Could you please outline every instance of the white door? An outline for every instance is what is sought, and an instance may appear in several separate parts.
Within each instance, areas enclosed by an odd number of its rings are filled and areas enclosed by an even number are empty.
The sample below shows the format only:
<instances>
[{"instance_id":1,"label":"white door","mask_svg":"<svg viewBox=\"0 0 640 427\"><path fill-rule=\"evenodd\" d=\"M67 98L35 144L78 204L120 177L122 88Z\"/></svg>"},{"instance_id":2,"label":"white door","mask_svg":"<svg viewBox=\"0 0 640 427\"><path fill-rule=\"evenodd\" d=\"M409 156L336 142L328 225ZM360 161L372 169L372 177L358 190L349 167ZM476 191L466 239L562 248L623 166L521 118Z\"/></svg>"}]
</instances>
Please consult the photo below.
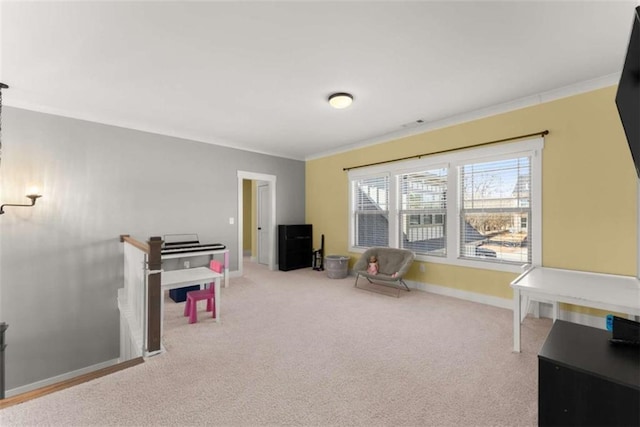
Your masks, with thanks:
<instances>
[{"instance_id":1,"label":"white door","mask_svg":"<svg viewBox=\"0 0 640 427\"><path fill-rule=\"evenodd\" d=\"M270 248L269 235L270 222L269 213L270 211L269 206L269 185L258 184L257 205L257 237L258 263L260 264L269 265L269 246Z\"/></svg>"}]
</instances>

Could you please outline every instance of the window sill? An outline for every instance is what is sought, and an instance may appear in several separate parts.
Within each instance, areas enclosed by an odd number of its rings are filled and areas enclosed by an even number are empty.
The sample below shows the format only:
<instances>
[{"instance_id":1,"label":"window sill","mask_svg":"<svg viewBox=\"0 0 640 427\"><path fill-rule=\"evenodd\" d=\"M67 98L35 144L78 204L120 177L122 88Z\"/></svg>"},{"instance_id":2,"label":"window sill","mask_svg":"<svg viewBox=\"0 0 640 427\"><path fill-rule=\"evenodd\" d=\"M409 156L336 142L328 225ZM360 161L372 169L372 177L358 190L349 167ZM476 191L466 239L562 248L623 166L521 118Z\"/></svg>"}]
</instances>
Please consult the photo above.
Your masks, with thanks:
<instances>
[{"instance_id":1,"label":"window sill","mask_svg":"<svg viewBox=\"0 0 640 427\"><path fill-rule=\"evenodd\" d=\"M474 260L458 258L454 259L448 258L444 258L421 255L416 255L416 261L439 264L444 264L456 266L486 270L498 271L516 273L522 273L524 263L522 265L501 263L494 262L490 261Z\"/></svg>"}]
</instances>

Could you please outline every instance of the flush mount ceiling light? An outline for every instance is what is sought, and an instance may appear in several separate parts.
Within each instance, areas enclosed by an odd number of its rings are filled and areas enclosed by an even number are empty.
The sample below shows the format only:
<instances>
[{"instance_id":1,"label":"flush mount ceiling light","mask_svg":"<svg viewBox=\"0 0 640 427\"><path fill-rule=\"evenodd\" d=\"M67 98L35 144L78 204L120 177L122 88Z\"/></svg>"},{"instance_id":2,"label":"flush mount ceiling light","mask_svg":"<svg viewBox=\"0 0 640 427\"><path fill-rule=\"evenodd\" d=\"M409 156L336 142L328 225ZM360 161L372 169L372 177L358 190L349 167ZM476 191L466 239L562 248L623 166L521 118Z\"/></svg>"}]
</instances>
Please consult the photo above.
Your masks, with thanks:
<instances>
[{"instance_id":1,"label":"flush mount ceiling light","mask_svg":"<svg viewBox=\"0 0 640 427\"><path fill-rule=\"evenodd\" d=\"M338 109L342 109L350 106L353 101L353 96L348 93L341 92L339 93L335 93L329 96L328 101L330 105L334 108Z\"/></svg>"}]
</instances>

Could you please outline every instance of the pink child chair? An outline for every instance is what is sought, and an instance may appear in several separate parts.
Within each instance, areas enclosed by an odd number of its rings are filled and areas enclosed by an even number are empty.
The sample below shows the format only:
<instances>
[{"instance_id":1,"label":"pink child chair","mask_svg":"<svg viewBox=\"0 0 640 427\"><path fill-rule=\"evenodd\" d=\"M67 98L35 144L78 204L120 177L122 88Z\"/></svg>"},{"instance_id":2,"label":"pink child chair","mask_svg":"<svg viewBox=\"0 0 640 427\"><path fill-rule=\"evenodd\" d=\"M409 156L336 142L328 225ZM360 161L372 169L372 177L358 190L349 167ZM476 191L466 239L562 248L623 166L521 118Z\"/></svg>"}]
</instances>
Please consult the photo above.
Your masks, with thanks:
<instances>
[{"instance_id":1,"label":"pink child chair","mask_svg":"<svg viewBox=\"0 0 640 427\"><path fill-rule=\"evenodd\" d=\"M214 283L210 283L209 288L205 289L187 292L184 313L185 317L189 316L189 323L197 323L197 302L203 300L207 300L207 306L206 311L211 311L213 319L216 317L215 304L215 288ZM222 273L223 265L219 261L211 260L209 267L210 269L218 273Z\"/></svg>"}]
</instances>

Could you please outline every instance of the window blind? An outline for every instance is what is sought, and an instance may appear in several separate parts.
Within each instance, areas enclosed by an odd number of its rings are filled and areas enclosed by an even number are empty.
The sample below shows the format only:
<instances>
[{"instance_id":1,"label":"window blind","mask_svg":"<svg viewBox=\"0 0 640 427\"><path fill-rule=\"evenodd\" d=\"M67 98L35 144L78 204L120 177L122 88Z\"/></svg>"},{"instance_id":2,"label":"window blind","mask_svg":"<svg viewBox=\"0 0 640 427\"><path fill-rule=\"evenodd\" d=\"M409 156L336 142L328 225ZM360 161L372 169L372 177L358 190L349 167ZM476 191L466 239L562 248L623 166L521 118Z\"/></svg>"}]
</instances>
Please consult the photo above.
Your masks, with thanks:
<instances>
[{"instance_id":1,"label":"window blind","mask_svg":"<svg viewBox=\"0 0 640 427\"><path fill-rule=\"evenodd\" d=\"M353 181L354 219L354 242L355 246L363 247L382 246L389 246L389 175L378 176L362 178Z\"/></svg>"},{"instance_id":2,"label":"window blind","mask_svg":"<svg viewBox=\"0 0 640 427\"><path fill-rule=\"evenodd\" d=\"M400 189L400 196L398 216L400 247L412 250L417 253L438 256L446 256L446 219L447 197L447 168L440 168L403 174L399 175Z\"/></svg>"},{"instance_id":3,"label":"window blind","mask_svg":"<svg viewBox=\"0 0 640 427\"><path fill-rule=\"evenodd\" d=\"M531 185L531 157L518 157L509 159L478 163L471 163L460 166L460 231L460 256L464 258L485 259L509 263L531 263L530 239L531 215Z\"/></svg>"}]
</instances>

